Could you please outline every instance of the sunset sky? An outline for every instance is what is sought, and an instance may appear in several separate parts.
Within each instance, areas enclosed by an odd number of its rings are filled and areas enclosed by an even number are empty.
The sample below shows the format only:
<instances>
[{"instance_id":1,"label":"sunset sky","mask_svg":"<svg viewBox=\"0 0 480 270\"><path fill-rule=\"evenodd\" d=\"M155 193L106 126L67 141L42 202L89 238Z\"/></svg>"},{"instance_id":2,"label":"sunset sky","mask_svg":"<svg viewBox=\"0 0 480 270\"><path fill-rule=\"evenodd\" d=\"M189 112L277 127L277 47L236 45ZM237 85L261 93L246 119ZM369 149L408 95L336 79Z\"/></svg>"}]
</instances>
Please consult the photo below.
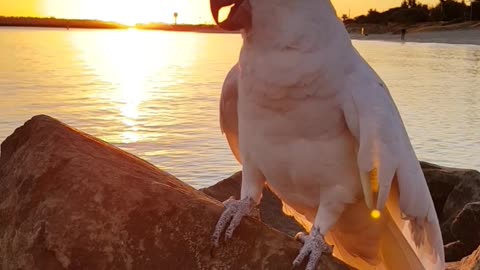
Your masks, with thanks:
<instances>
[{"instance_id":1,"label":"sunset sky","mask_svg":"<svg viewBox=\"0 0 480 270\"><path fill-rule=\"evenodd\" d=\"M173 12L179 12L178 23L212 23L209 7L209 0L0 0L0 15L7 16L53 16L59 18L79 18L109 20L130 24L141 22L161 21L169 23L173 21ZM401 0L332 0L337 10L338 15L348 14L350 9L351 16L355 16L366 13L367 9L374 8L380 11L387 9L393 6L398 6ZM432 5L438 2L438 0L423 0L422 3Z\"/></svg>"}]
</instances>

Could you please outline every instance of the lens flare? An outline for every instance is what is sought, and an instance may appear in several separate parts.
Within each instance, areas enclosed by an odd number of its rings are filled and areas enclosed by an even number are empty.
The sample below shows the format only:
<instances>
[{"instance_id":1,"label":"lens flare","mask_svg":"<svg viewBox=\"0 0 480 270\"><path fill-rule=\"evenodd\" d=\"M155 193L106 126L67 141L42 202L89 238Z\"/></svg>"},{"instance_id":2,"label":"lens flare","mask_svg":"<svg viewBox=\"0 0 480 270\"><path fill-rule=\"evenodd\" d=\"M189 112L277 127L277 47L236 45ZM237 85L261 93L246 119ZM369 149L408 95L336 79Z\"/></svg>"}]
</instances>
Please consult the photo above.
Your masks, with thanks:
<instances>
[{"instance_id":1,"label":"lens flare","mask_svg":"<svg viewBox=\"0 0 480 270\"><path fill-rule=\"evenodd\" d=\"M381 212L379 210L375 209L376 210L372 210L370 214L373 219L379 219L381 215Z\"/></svg>"}]
</instances>

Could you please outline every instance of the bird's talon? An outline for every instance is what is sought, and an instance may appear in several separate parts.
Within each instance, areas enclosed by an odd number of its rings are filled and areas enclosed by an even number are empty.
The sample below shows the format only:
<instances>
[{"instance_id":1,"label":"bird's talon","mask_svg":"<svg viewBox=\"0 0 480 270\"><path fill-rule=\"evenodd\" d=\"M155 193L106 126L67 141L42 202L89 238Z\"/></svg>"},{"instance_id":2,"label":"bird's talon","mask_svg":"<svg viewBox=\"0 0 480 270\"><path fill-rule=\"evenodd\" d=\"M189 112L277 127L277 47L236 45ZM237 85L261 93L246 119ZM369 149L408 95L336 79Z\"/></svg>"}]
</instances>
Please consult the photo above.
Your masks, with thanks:
<instances>
[{"instance_id":1,"label":"bird's talon","mask_svg":"<svg viewBox=\"0 0 480 270\"><path fill-rule=\"evenodd\" d=\"M309 257L307 265L306 270L314 270L322 254L325 253L331 254L333 251L333 246L328 245L325 241L323 236L318 228L314 227L308 236L301 232L296 234L295 239L303 243L303 245L293 263L293 267L296 267L302 263L308 255Z\"/></svg>"},{"instance_id":2,"label":"bird's talon","mask_svg":"<svg viewBox=\"0 0 480 270\"><path fill-rule=\"evenodd\" d=\"M295 235L294 239L297 241L302 243L302 245L305 241L305 238L306 234L302 232L299 232Z\"/></svg>"},{"instance_id":3,"label":"bird's talon","mask_svg":"<svg viewBox=\"0 0 480 270\"><path fill-rule=\"evenodd\" d=\"M223 202L225 209L217 222L212 238L214 245L218 247L220 237L223 231L227 228L225 232L225 241L233 237L233 233L236 228L240 223L241 219L245 216L249 214L255 205L254 201L248 197L242 200L235 200L233 196ZM228 223L230 225L227 227Z\"/></svg>"},{"instance_id":4,"label":"bird's talon","mask_svg":"<svg viewBox=\"0 0 480 270\"><path fill-rule=\"evenodd\" d=\"M226 200L221 203L226 207L232 203L232 202L236 201L233 196L231 196Z\"/></svg>"},{"instance_id":5,"label":"bird's talon","mask_svg":"<svg viewBox=\"0 0 480 270\"><path fill-rule=\"evenodd\" d=\"M334 253L333 252L333 249L334 247L335 246L331 245L326 244L326 247L323 253L330 254Z\"/></svg>"}]
</instances>

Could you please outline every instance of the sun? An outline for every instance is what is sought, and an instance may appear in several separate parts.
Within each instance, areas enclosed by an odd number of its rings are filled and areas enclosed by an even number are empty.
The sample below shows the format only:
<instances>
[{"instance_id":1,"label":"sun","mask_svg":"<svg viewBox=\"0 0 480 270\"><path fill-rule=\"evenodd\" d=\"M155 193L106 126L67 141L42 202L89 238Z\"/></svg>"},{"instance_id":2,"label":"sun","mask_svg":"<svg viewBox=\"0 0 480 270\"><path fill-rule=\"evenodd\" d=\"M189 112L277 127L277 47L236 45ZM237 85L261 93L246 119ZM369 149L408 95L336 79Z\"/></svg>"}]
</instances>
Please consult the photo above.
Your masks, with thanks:
<instances>
[{"instance_id":1,"label":"sun","mask_svg":"<svg viewBox=\"0 0 480 270\"><path fill-rule=\"evenodd\" d=\"M126 16L114 16L112 19L112 21L128 26L132 27L139 23L143 23L145 19L138 15L131 15L131 13L128 17Z\"/></svg>"}]
</instances>

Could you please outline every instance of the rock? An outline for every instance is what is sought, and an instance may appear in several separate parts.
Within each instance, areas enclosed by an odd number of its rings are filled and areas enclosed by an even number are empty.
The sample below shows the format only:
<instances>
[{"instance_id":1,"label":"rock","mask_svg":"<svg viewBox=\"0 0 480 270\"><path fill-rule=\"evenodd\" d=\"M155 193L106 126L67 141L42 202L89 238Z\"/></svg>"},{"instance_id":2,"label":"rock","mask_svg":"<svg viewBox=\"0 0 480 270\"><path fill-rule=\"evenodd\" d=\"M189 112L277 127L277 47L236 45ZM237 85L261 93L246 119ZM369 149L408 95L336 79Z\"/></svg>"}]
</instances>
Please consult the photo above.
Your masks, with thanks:
<instances>
[{"instance_id":1,"label":"rock","mask_svg":"<svg viewBox=\"0 0 480 270\"><path fill-rule=\"evenodd\" d=\"M464 256L471 254L480 244L480 202L476 202L474 203L470 203L465 206L460 213L456 216L451 225L451 231L454 237L466 245L466 249L464 252Z\"/></svg>"},{"instance_id":2,"label":"rock","mask_svg":"<svg viewBox=\"0 0 480 270\"><path fill-rule=\"evenodd\" d=\"M478 243L476 244L462 242L464 248L463 252L459 252L459 244L452 244L450 248L455 247L455 252L456 256L452 256L459 259L471 253L476 247L480 241L480 238L471 234L471 230L467 230L462 233L461 231L464 226L459 224L467 224L465 223L459 223L456 227L457 230L455 234L452 231L452 223L466 205L470 203L480 201L480 174L478 171L466 169L448 168L425 162L420 162L430 190L441 226L443 239L445 244L455 242L459 239L459 235L464 240L468 239L468 241Z\"/></svg>"},{"instance_id":3,"label":"rock","mask_svg":"<svg viewBox=\"0 0 480 270\"><path fill-rule=\"evenodd\" d=\"M458 270L480 270L480 247L478 247L476 251L472 254L469 256L462 259L460 269Z\"/></svg>"},{"instance_id":4,"label":"rock","mask_svg":"<svg viewBox=\"0 0 480 270\"><path fill-rule=\"evenodd\" d=\"M446 266L445 270L459 270L461 266L461 262L459 261L455 262L447 263Z\"/></svg>"},{"instance_id":5,"label":"rock","mask_svg":"<svg viewBox=\"0 0 480 270\"><path fill-rule=\"evenodd\" d=\"M424 161L419 161L421 167L423 171L432 169L436 169L436 170L440 169L444 169L445 168L439 165Z\"/></svg>"},{"instance_id":6,"label":"rock","mask_svg":"<svg viewBox=\"0 0 480 270\"><path fill-rule=\"evenodd\" d=\"M442 224L441 225L441 231L444 244L446 244L454 242L458 240L453 235L451 231L451 226L452 220L448 220L450 221L445 222Z\"/></svg>"},{"instance_id":7,"label":"rock","mask_svg":"<svg viewBox=\"0 0 480 270\"><path fill-rule=\"evenodd\" d=\"M480 245L475 252L474 252L469 256L464 257L461 261L451 262L452 263L447 263L446 268L446 270L480 270Z\"/></svg>"},{"instance_id":8,"label":"rock","mask_svg":"<svg viewBox=\"0 0 480 270\"><path fill-rule=\"evenodd\" d=\"M455 218L458 214L468 203L480 201L480 172L473 170L465 170L458 175L462 177L462 181L458 183L449 195L445 203L443 211L443 215L447 218Z\"/></svg>"},{"instance_id":9,"label":"rock","mask_svg":"<svg viewBox=\"0 0 480 270\"><path fill-rule=\"evenodd\" d=\"M278 197L266 186L263 192L263 196L259 206L260 210L260 217L263 222L280 231L293 237L297 233L304 230L302 226L296 222L293 218L285 215L282 210L282 203ZM231 195L238 199L240 195L242 172L239 172L226 179L221 181L210 187L201 189L202 192L220 201L228 199Z\"/></svg>"},{"instance_id":10,"label":"rock","mask_svg":"<svg viewBox=\"0 0 480 270\"><path fill-rule=\"evenodd\" d=\"M466 250L468 250L468 248L465 244L458 240L457 241L451 242L447 244L444 246L445 254L445 260L448 262L453 262L458 261L465 257L466 256L467 256L472 253L470 252L467 253Z\"/></svg>"},{"instance_id":11,"label":"rock","mask_svg":"<svg viewBox=\"0 0 480 270\"><path fill-rule=\"evenodd\" d=\"M464 178L464 174L466 170L443 167L434 164L421 161L420 163L428 185L436 210L440 223L442 223L445 219L443 213L443 209L448 197L458 183L459 184Z\"/></svg>"},{"instance_id":12,"label":"rock","mask_svg":"<svg viewBox=\"0 0 480 270\"><path fill-rule=\"evenodd\" d=\"M480 245L480 201L467 204L452 222L452 227L451 229L454 236L458 239L467 244L470 244L476 246Z\"/></svg>"},{"instance_id":13,"label":"rock","mask_svg":"<svg viewBox=\"0 0 480 270\"><path fill-rule=\"evenodd\" d=\"M476 171L470 170L463 173L464 179L459 183L458 183L449 195L444 207L444 211L443 212L446 219L442 225L442 234L444 239L444 243L460 240L463 244L464 249L461 255L465 256L469 254L477 247L480 242L479 230L478 223L479 225L478 209L473 207L476 202L480 202L480 174ZM474 205L464 208L471 203L474 203ZM477 227L473 225L477 223Z\"/></svg>"},{"instance_id":14,"label":"rock","mask_svg":"<svg viewBox=\"0 0 480 270\"><path fill-rule=\"evenodd\" d=\"M210 239L214 225L223 210L221 204L148 163L99 140L75 130L47 116L36 116L19 128L2 143L0 161L0 264L1 270L18 269L221 269L289 269L301 245L289 237L252 218L245 218L235 233L233 241L221 244L220 248L212 248ZM330 256L322 256L319 269L352 269Z\"/></svg>"}]
</instances>

